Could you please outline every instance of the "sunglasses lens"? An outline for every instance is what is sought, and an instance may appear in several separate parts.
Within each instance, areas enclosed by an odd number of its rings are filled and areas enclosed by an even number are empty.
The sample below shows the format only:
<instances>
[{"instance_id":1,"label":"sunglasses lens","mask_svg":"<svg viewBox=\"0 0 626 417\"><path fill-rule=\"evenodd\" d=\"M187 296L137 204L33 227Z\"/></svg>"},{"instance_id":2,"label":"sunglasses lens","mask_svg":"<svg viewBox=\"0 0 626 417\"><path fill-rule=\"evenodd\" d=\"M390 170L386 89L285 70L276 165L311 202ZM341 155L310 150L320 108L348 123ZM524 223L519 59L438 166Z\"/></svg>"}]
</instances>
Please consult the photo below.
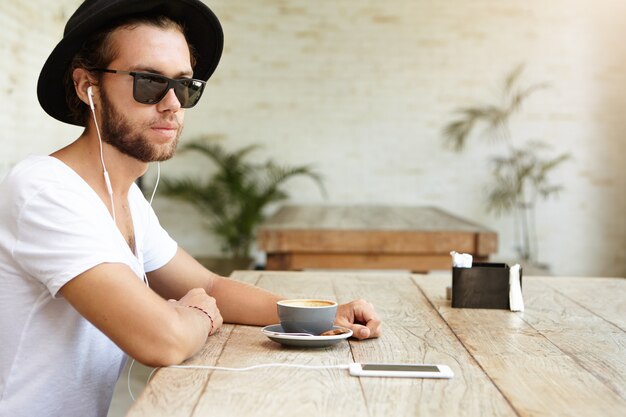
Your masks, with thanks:
<instances>
[{"instance_id":1,"label":"sunglasses lens","mask_svg":"<svg viewBox=\"0 0 626 417\"><path fill-rule=\"evenodd\" d=\"M201 81L193 79L184 79L175 81L174 91L180 103L182 108L190 108L196 105L200 98L202 94L205 84Z\"/></svg>"},{"instance_id":2,"label":"sunglasses lens","mask_svg":"<svg viewBox=\"0 0 626 417\"><path fill-rule=\"evenodd\" d=\"M162 100L165 96L169 88L173 88L176 96L183 108L189 108L194 106L199 100L202 94L205 84L203 81L192 79L171 80L163 76L155 74L141 73L135 74L134 95L134 99L139 102L145 104L155 104Z\"/></svg>"},{"instance_id":3,"label":"sunglasses lens","mask_svg":"<svg viewBox=\"0 0 626 417\"><path fill-rule=\"evenodd\" d=\"M159 102L164 97L167 90L168 83L168 79L159 75L145 74L137 74L135 77L134 97L136 101L146 104L154 104Z\"/></svg>"}]
</instances>

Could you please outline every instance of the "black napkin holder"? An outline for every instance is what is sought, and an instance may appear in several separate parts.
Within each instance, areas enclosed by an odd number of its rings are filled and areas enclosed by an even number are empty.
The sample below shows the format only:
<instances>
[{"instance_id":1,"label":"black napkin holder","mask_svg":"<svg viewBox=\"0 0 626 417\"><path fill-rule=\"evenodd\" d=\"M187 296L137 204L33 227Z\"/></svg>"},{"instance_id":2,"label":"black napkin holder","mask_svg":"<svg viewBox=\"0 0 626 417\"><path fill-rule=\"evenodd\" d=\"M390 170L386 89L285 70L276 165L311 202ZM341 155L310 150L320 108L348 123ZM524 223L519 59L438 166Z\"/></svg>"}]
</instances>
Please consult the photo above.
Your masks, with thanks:
<instances>
[{"instance_id":1,"label":"black napkin holder","mask_svg":"<svg viewBox=\"0 0 626 417\"><path fill-rule=\"evenodd\" d=\"M451 303L452 307L459 308L510 309L509 296L509 276L510 268L508 264L500 263L474 262L471 268L452 268L452 292ZM520 266L520 287L522 283L522 270Z\"/></svg>"}]
</instances>

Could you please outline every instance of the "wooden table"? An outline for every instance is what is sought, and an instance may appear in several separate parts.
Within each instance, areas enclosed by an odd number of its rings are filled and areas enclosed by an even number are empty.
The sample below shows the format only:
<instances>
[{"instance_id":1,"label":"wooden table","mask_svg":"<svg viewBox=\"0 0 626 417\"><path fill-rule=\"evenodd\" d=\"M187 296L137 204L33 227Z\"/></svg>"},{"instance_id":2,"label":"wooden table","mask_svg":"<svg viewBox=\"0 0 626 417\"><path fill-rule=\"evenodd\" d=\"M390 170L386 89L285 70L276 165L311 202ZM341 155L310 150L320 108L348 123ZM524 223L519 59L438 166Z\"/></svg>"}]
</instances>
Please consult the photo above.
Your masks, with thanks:
<instances>
[{"instance_id":1,"label":"wooden table","mask_svg":"<svg viewBox=\"0 0 626 417\"><path fill-rule=\"evenodd\" d=\"M478 260L484 260L497 251L497 234L481 225L460 218L433 207L369 206L284 206L277 213L262 224L258 231L257 242L258 249L267 253L267 270L342 269L391 269L423 272L450 268L450 251L470 253Z\"/></svg>"},{"instance_id":2,"label":"wooden table","mask_svg":"<svg viewBox=\"0 0 626 417\"><path fill-rule=\"evenodd\" d=\"M442 363L450 366L455 374L454 379L444 380L351 377L346 370L313 370L273 368L242 372L170 369L159 369L127 416L238 416L301 416L359 416L621 416L626 414L626 279L524 277L525 313L515 313L499 310L453 309L445 298L445 288L451 281L449 274L439 276L380 273L266 272L236 272L233 277L292 297L311 296L332 298L342 302L362 297L374 302L384 321L384 334L380 339L362 341L348 340L332 347L318 349L286 348L267 339L256 326L225 325L189 363L235 367L267 363L323 365L359 362L397 362Z\"/></svg>"}]
</instances>

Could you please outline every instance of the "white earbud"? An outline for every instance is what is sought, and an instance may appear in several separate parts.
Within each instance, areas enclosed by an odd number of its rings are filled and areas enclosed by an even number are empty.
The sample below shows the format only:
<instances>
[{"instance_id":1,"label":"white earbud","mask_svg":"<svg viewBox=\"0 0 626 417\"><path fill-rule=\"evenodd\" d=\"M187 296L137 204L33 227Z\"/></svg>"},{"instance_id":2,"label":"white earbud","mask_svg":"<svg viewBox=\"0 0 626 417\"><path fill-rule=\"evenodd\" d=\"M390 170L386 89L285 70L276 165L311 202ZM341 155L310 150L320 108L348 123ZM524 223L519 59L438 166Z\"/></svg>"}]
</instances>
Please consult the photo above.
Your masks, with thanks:
<instances>
[{"instance_id":1,"label":"white earbud","mask_svg":"<svg viewBox=\"0 0 626 417\"><path fill-rule=\"evenodd\" d=\"M89 86L87 90L88 98L91 110L93 111L94 110L93 95L92 86Z\"/></svg>"}]
</instances>

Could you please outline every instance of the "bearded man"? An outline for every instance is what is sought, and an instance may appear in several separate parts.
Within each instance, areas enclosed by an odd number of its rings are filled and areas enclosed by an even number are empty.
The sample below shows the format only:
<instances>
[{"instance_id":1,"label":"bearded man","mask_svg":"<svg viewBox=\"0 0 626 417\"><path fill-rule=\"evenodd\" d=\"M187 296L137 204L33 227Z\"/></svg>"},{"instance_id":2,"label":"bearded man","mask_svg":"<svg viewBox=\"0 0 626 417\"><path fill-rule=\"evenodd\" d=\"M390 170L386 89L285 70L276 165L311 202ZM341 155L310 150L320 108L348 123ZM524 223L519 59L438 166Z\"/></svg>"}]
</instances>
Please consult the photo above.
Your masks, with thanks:
<instances>
[{"instance_id":1,"label":"bearded man","mask_svg":"<svg viewBox=\"0 0 626 417\"><path fill-rule=\"evenodd\" d=\"M44 110L59 121L85 127L80 137L51 155L31 156L17 164L0 186L0 400L0 416L106 416L115 385L127 355L151 367L178 364L198 352L224 322L257 325L277 323L276 302L283 297L212 273L187 254L165 231L135 183L151 162L167 160L173 156L183 128L185 110L196 105L219 61L224 41L220 23L210 9L200 0L85 0L67 22L63 37L42 68L38 85L38 98ZM380 322L372 306L363 300L339 306L336 323L351 328L357 338L378 337Z\"/></svg>"}]
</instances>

